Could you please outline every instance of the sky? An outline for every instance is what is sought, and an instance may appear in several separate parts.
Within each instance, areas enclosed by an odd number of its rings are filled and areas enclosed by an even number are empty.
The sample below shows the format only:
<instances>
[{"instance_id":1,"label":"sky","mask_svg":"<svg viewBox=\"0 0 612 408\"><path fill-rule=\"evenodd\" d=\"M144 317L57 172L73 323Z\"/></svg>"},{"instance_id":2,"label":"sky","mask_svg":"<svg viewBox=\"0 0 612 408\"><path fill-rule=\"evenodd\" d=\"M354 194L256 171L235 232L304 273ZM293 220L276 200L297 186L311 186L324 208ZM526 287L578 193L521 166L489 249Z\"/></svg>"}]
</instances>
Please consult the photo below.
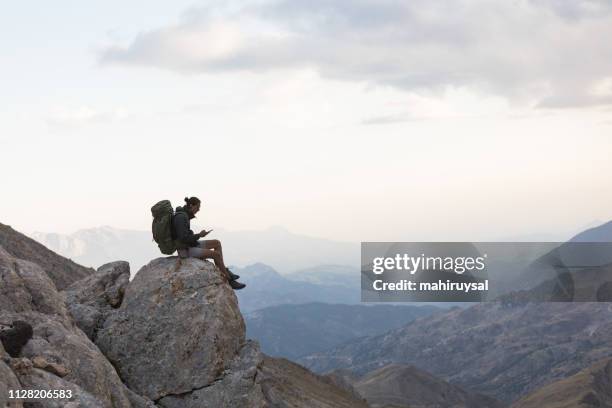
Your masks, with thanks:
<instances>
[{"instance_id":1,"label":"sky","mask_svg":"<svg viewBox=\"0 0 612 408\"><path fill-rule=\"evenodd\" d=\"M589 0L485 0L398 1L382 0L330 1L163 1L47 2L26 0L3 5L0 45L0 173L2 177L1 221L23 231L67 232L104 225L128 229L149 229L151 205L164 198L179 206L186 195L200 197L205 205L197 220L202 227L244 230L282 226L297 233L337 240L368 241L486 240L509 236L575 232L590 224L612 220L612 42L612 2Z\"/></svg>"}]
</instances>

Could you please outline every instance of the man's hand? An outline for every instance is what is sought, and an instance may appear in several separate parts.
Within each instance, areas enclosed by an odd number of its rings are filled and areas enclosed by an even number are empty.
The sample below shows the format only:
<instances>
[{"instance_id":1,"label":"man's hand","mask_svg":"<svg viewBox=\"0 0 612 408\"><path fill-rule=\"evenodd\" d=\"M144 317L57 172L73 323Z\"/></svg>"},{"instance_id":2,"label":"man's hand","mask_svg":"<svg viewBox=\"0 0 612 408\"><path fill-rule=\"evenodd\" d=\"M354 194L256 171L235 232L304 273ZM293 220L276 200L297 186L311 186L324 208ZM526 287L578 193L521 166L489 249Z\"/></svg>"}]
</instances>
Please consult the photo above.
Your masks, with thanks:
<instances>
[{"instance_id":1,"label":"man's hand","mask_svg":"<svg viewBox=\"0 0 612 408\"><path fill-rule=\"evenodd\" d=\"M202 238L209 234L212 230L210 231L202 230L199 234L200 237Z\"/></svg>"}]
</instances>

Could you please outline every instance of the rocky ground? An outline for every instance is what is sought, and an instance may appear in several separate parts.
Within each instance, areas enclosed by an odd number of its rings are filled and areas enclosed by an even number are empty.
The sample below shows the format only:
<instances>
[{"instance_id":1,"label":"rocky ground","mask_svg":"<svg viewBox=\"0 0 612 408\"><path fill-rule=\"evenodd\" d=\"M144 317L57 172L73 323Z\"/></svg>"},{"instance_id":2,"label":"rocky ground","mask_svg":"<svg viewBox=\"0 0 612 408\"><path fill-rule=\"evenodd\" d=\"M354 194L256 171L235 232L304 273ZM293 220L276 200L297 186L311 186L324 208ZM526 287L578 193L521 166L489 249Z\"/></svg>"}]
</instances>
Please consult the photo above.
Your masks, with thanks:
<instances>
[{"instance_id":1,"label":"rocky ground","mask_svg":"<svg viewBox=\"0 0 612 408\"><path fill-rule=\"evenodd\" d=\"M158 258L140 270L130 283L129 265L125 262L115 262L102 266L96 271L74 267L71 262L54 254L50 259L40 254L30 257L44 265L17 257L14 252L29 258L31 253L19 248L10 252L0 246L0 322L26 321L33 326L33 336L17 356L12 357L0 346L0 407L225 407L367 407L364 401L306 369L284 360L269 358L262 354L257 343L245 339L245 327L236 296L213 264L195 259L181 261L177 257ZM8 389L70 389L74 396L71 401L49 400L22 403L8 400ZM59 271L63 264L76 269L78 280L67 286L67 276Z\"/></svg>"}]
</instances>

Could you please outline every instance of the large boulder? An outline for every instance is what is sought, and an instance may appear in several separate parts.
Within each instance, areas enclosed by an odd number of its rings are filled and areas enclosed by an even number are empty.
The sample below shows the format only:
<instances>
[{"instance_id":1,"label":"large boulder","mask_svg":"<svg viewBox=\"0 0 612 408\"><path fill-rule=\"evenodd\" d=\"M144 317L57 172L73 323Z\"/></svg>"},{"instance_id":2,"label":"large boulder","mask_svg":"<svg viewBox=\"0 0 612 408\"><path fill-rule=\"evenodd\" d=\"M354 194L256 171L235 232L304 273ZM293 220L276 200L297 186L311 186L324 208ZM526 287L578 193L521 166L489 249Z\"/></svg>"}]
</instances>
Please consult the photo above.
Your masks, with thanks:
<instances>
[{"instance_id":1,"label":"large boulder","mask_svg":"<svg viewBox=\"0 0 612 408\"><path fill-rule=\"evenodd\" d=\"M95 341L117 369L129 388L150 399L163 408L271 407L312 408L368 407L364 401L300 366L281 359L272 359L262 354L258 344L253 341L245 341L245 327L236 296L219 270L211 263L197 259L181 260L175 257L156 259L141 269L128 285L121 306L107 317Z\"/></svg>"},{"instance_id":2,"label":"large boulder","mask_svg":"<svg viewBox=\"0 0 612 408\"><path fill-rule=\"evenodd\" d=\"M116 368L128 387L138 393L156 401L168 396L187 394L200 389L222 379L238 355L245 342L245 327L235 294L217 268L211 263L194 258L182 260L176 257L155 259L140 270L128 285L122 305L106 319L96 338L96 343Z\"/></svg>"},{"instance_id":3,"label":"large boulder","mask_svg":"<svg viewBox=\"0 0 612 408\"><path fill-rule=\"evenodd\" d=\"M121 305L126 287L130 277L130 268L128 263L124 261L117 261L100 266L96 272L72 284L63 292L66 298L66 304L71 315L77 325L90 339L94 339L99 328L110 313Z\"/></svg>"}]
</instances>

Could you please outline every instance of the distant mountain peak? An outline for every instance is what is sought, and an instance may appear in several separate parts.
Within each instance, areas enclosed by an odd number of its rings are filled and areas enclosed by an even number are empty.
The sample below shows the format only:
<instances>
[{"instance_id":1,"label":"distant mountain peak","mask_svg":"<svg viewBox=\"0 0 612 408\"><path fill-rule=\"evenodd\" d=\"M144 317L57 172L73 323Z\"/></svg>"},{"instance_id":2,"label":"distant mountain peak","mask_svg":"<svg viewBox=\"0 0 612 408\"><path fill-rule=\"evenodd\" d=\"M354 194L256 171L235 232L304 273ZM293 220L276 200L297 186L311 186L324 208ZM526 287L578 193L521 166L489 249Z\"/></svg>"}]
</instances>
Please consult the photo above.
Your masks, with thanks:
<instances>
[{"instance_id":1,"label":"distant mountain peak","mask_svg":"<svg viewBox=\"0 0 612 408\"><path fill-rule=\"evenodd\" d=\"M587 229L570 239L570 242L612 242L612 221L609 221L600 225Z\"/></svg>"}]
</instances>

